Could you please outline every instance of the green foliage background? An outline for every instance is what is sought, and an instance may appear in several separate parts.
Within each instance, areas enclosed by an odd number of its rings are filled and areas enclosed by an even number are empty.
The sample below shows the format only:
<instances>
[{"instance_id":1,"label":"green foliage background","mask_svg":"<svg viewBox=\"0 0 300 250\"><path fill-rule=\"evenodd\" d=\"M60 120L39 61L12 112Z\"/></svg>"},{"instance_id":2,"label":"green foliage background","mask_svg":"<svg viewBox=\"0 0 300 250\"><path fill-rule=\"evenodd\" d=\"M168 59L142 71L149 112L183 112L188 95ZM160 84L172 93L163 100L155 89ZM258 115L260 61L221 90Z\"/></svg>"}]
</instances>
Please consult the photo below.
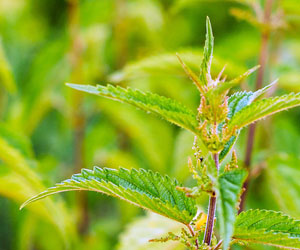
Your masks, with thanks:
<instances>
[{"instance_id":1,"label":"green foliage background","mask_svg":"<svg viewBox=\"0 0 300 250\"><path fill-rule=\"evenodd\" d=\"M173 98L195 110L199 103L198 91L185 75L175 55L176 51L192 69L198 70L205 36L205 18L209 15L214 29L215 43L215 53L212 71L216 75L227 62L226 75L231 79L257 64L261 41L260 29L251 18L240 14L251 12L247 4L255 1L147 0L0 0L0 250L24 250L83 249L96 250L117 249L121 250L172 249L184 249L180 244L171 242L167 245L147 244L148 239L162 236L166 232L180 230L180 225L141 210L125 203L96 193L78 193L70 192L35 203L19 212L19 205L30 197L77 172L83 167L92 169L94 165L112 168L144 168L170 175L187 184L191 182L187 166L187 157L192 155L193 134L155 117L123 104L77 92L65 86L65 82L85 83L89 84L110 83L156 93ZM262 208L282 211L300 220L300 110L295 109L267 119L259 124L255 141L250 185L247 200L247 208ZM300 3L296 0L281 0L274 5L274 11L279 13L282 27L273 32L270 41L268 64L264 81L265 85L279 77L279 81L275 91L279 94L300 91L300 32ZM242 130L240 139L235 147L242 165L244 155L247 132ZM253 74L240 88L254 91L255 78ZM207 206L204 196L203 209ZM263 5L264 1L256 1Z\"/></svg>"}]
</instances>

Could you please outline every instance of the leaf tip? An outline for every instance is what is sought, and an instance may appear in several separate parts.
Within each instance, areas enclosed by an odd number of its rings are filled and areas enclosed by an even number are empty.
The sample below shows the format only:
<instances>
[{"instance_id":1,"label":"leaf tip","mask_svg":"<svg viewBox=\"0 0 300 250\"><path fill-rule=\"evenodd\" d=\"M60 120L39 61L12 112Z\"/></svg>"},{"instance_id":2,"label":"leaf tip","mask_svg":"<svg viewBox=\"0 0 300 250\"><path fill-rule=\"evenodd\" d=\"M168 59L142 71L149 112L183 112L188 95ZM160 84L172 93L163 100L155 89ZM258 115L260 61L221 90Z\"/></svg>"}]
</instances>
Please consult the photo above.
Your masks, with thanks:
<instances>
[{"instance_id":1,"label":"leaf tip","mask_svg":"<svg viewBox=\"0 0 300 250\"><path fill-rule=\"evenodd\" d=\"M183 63L182 59L180 57L179 53L177 51L175 54L177 58L181 64Z\"/></svg>"},{"instance_id":2,"label":"leaf tip","mask_svg":"<svg viewBox=\"0 0 300 250\"><path fill-rule=\"evenodd\" d=\"M211 22L209 17L207 15L206 20L206 31L208 35L212 38L213 38L213 35Z\"/></svg>"},{"instance_id":3,"label":"leaf tip","mask_svg":"<svg viewBox=\"0 0 300 250\"><path fill-rule=\"evenodd\" d=\"M251 72L255 71L261 67L261 65L258 65L254 66L251 70L253 71Z\"/></svg>"},{"instance_id":4,"label":"leaf tip","mask_svg":"<svg viewBox=\"0 0 300 250\"><path fill-rule=\"evenodd\" d=\"M96 86L82 84L66 83L65 84L65 85L73 89L89 93L94 94L99 94L99 92Z\"/></svg>"},{"instance_id":5,"label":"leaf tip","mask_svg":"<svg viewBox=\"0 0 300 250\"><path fill-rule=\"evenodd\" d=\"M24 203L23 202L19 208L20 211L31 202L28 201L30 200L26 200Z\"/></svg>"},{"instance_id":6,"label":"leaf tip","mask_svg":"<svg viewBox=\"0 0 300 250\"><path fill-rule=\"evenodd\" d=\"M75 88L78 84L70 83L65 83L65 85L71 88Z\"/></svg>"}]
</instances>

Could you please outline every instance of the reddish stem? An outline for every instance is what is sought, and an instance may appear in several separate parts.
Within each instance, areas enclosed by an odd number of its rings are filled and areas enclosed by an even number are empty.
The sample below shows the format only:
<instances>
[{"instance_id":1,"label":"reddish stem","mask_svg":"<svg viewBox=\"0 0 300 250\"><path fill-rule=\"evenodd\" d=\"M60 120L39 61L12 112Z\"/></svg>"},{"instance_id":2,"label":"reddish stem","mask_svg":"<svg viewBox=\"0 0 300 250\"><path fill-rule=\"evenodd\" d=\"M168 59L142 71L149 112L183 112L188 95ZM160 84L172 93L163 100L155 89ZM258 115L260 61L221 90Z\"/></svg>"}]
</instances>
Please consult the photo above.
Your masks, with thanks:
<instances>
[{"instance_id":1,"label":"reddish stem","mask_svg":"<svg viewBox=\"0 0 300 250\"><path fill-rule=\"evenodd\" d=\"M270 27L265 27L262 32L261 37L261 45L259 59L259 64L261 67L259 68L255 86L256 90L261 88L263 85L263 80L266 69L267 62L268 56L268 46L270 35ZM256 124L251 124L249 127L248 134L246 150L244 164L247 169L249 169L251 165L251 161L254 141L255 136ZM270 25L272 6L273 0L267 0L265 6L264 15L264 19L263 21L265 25ZM245 202L247 194L247 190L249 183L249 176L242 187L246 190L242 193L239 213L243 211L245 207Z\"/></svg>"},{"instance_id":2,"label":"reddish stem","mask_svg":"<svg viewBox=\"0 0 300 250\"><path fill-rule=\"evenodd\" d=\"M195 236L195 233L191 225L189 224L185 225L187 226L190 232L193 237ZM198 239L196 239L195 242L197 249L199 249Z\"/></svg>"},{"instance_id":3,"label":"reddish stem","mask_svg":"<svg viewBox=\"0 0 300 250\"><path fill-rule=\"evenodd\" d=\"M217 198L215 193L214 191L212 195L210 198L208 211L208 215L207 219L205 232L204 239L204 243L205 243L209 246L211 243L212 235L213 231L214 223L216 208L216 200ZM217 170L219 169L219 154L213 154L213 157Z\"/></svg>"}]
</instances>

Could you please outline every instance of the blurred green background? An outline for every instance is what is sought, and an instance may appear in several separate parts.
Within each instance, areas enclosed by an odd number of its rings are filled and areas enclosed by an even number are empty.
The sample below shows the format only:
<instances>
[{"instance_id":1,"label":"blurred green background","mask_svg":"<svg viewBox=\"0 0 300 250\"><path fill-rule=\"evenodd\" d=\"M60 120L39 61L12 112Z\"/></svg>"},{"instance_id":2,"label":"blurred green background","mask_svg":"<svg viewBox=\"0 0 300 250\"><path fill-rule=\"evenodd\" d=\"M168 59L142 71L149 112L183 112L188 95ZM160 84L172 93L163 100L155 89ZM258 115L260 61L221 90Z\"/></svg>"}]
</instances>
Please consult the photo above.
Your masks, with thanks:
<instances>
[{"instance_id":1,"label":"blurred green background","mask_svg":"<svg viewBox=\"0 0 300 250\"><path fill-rule=\"evenodd\" d=\"M200 98L197 90L185 76L175 56L177 51L191 68L198 70L205 38L205 17L210 16L215 36L214 76L227 63L226 74L228 78L234 77L257 64L260 53L262 32L270 28L260 24L266 1L252 0L245 1L161 0L0 0L0 235L0 250L41 250L80 249L99 250L114 249L123 250L184 249L180 244L172 242L160 245L146 243L149 239L162 236L169 231L177 231L180 225L155 215L146 213L124 202L96 193L72 192L46 199L19 211L20 204L33 195L85 168L91 168L95 165L103 167L146 168L173 176L188 185L191 181L187 166L187 157L192 155L192 134L136 109L120 103L79 93L66 87L65 82L100 84L112 83L154 92L177 100L192 108L197 108ZM246 202L246 208L263 208L282 211L300 219L300 108L274 116L260 123L257 130L252 161L249 190ZM300 90L300 2L296 0L273 0L272 19L273 26L268 39L268 58L264 74L264 85L279 77L276 94ZM245 129L235 148L243 165L247 133ZM254 90L256 78L255 74L242 84L241 89ZM204 196L203 203L204 210L207 200ZM272 249L258 247L247 249Z\"/></svg>"}]
</instances>

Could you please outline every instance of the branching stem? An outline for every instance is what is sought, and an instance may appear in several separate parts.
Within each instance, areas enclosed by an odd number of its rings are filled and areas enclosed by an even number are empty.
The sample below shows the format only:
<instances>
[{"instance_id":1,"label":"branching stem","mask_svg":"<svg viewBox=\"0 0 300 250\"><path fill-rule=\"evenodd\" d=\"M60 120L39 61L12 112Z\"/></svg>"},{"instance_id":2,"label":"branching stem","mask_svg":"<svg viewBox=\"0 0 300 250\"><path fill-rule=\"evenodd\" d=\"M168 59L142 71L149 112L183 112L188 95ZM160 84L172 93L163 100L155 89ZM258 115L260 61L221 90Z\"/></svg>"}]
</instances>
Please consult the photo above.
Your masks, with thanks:
<instances>
[{"instance_id":1,"label":"branching stem","mask_svg":"<svg viewBox=\"0 0 300 250\"><path fill-rule=\"evenodd\" d=\"M214 191L210 198L208 211L208 215L207 219L205 232L204 239L204 243L206 243L208 245L212 244L211 243L212 235L213 231L214 223L216 208L216 200L217 198L215 193ZM219 165L219 154L217 153L212 155L217 169L218 171Z\"/></svg>"},{"instance_id":2,"label":"branching stem","mask_svg":"<svg viewBox=\"0 0 300 250\"><path fill-rule=\"evenodd\" d=\"M195 233L191 225L189 224L187 224L187 226L192 236L195 236ZM197 249L199 249L199 246L198 239L196 239L195 242Z\"/></svg>"}]
</instances>

